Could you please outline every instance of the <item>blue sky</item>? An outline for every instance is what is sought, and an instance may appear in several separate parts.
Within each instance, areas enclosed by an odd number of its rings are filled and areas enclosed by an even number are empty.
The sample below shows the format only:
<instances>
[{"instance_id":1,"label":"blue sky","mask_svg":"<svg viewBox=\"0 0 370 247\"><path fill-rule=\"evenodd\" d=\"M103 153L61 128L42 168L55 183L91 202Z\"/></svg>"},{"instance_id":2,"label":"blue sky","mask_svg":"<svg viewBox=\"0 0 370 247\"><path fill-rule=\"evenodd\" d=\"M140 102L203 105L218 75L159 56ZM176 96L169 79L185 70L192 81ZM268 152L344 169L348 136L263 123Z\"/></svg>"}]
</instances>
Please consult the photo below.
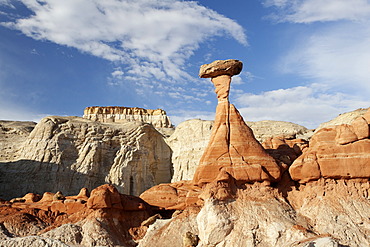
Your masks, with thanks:
<instances>
[{"instance_id":1,"label":"blue sky","mask_svg":"<svg viewBox=\"0 0 370 247\"><path fill-rule=\"evenodd\" d=\"M217 102L210 79L199 79L197 75L200 65L219 59L239 59L245 64L241 76L233 77L230 101L235 104L247 121L270 120L290 121L312 128L344 112L370 106L370 1L364 0L259 0L236 0L227 2L219 0L191 1L161 0L104 0L0 0L0 119L17 120L37 120L48 115L68 115L81 116L86 106L123 106L165 109L175 124L190 118L213 119Z\"/></svg>"}]
</instances>

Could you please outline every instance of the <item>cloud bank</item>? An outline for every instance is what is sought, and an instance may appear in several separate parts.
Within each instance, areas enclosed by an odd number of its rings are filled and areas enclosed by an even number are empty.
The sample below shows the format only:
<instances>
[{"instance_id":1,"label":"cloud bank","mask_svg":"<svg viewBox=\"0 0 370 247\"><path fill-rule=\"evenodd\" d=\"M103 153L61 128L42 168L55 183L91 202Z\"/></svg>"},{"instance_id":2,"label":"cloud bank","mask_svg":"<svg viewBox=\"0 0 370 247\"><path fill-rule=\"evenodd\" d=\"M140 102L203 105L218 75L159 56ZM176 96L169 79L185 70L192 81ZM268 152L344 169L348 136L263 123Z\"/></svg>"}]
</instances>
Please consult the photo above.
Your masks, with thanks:
<instances>
[{"instance_id":1,"label":"cloud bank","mask_svg":"<svg viewBox=\"0 0 370 247\"><path fill-rule=\"evenodd\" d=\"M15 19L1 24L20 31L26 35L37 40L46 40L62 45L73 47L83 52L124 65L125 78L133 80L146 80L177 81L193 79L184 69L186 62L202 42L213 36L228 36L247 46L246 36L242 27L234 21L192 1L164 0L138 0L134 1L126 0L107 0L103 1L95 0L65 0L61 1L49 0L20 0L33 14ZM7 4L8 1L1 0L0 4Z\"/></svg>"},{"instance_id":2,"label":"cloud bank","mask_svg":"<svg viewBox=\"0 0 370 247\"><path fill-rule=\"evenodd\" d=\"M329 92L328 89L319 84L314 84L307 86L300 86L286 89L282 89L265 92L258 94L244 94L236 99L236 103L241 113L247 121L275 120L293 122L309 128L315 128L320 124L327 121L340 114L360 108L369 103L369 101L358 99L357 97L337 92Z\"/></svg>"}]
</instances>

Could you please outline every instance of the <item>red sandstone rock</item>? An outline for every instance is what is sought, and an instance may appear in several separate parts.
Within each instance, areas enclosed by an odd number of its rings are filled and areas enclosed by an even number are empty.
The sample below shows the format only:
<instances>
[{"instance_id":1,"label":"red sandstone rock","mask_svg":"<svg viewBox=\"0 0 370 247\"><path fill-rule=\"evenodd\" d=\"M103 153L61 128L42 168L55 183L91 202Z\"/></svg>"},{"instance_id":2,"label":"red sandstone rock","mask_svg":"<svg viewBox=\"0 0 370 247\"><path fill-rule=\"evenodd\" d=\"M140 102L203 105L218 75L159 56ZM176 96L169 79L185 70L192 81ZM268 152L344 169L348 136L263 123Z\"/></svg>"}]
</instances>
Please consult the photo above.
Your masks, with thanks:
<instances>
[{"instance_id":1,"label":"red sandstone rock","mask_svg":"<svg viewBox=\"0 0 370 247\"><path fill-rule=\"evenodd\" d=\"M161 184L153 187L144 192L140 196L140 198L149 204L157 207L170 210L173 209L182 210L189 206L201 204L198 197L200 193L200 188L194 185L193 185L191 181L179 181L179 182L168 184Z\"/></svg>"},{"instance_id":2,"label":"red sandstone rock","mask_svg":"<svg viewBox=\"0 0 370 247\"><path fill-rule=\"evenodd\" d=\"M194 184L201 186L214 181L219 181L226 173L238 181L244 182L267 181L276 181L280 179L281 173L279 165L276 162L264 149L254 136L252 131L246 124L234 105L230 104L228 99L231 79L232 76L240 73L243 64L237 60L217 60L215 62L201 66L199 77L206 78L211 77L214 85L218 100L218 105L216 109L216 118L212 130L210 141L201 159L193 179Z\"/></svg>"},{"instance_id":3,"label":"red sandstone rock","mask_svg":"<svg viewBox=\"0 0 370 247\"><path fill-rule=\"evenodd\" d=\"M369 120L367 120L370 110L363 116L358 118L350 125L342 124L344 125L332 126L321 129L314 134L310 142L310 147L304 151L302 155L294 161L289 170L290 174L293 179L303 183L313 180L317 180L321 177L326 178L344 179L361 178L370 178L370 155Z\"/></svg>"},{"instance_id":4,"label":"red sandstone rock","mask_svg":"<svg viewBox=\"0 0 370 247\"><path fill-rule=\"evenodd\" d=\"M217 60L209 64L205 64L201 66L199 74L199 77L204 78L213 78L222 75L227 75L231 76L239 74L241 71L243 66L242 62L237 60L231 59L227 60Z\"/></svg>"},{"instance_id":5,"label":"red sandstone rock","mask_svg":"<svg viewBox=\"0 0 370 247\"><path fill-rule=\"evenodd\" d=\"M265 140L262 144L262 145L269 154L277 160L282 162L285 164L290 165L297 157L301 155L303 150L308 147L308 141L301 139L286 139L282 137L273 137Z\"/></svg>"},{"instance_id":6,"label":"red sandstone rock","mask_svg":"<svg viewBox=\"0 0 370 247\"><path fill-rule=\"evenodd\" d=\"M227 101L219 102L216 111L216 118L213 127L210 141L201 159L193 179L194 183L200 185L211 182L217 179L218 175L223 172L226 172L239 181L249 182L269 180L274 182L280 178L280 168L273 158L269 155L255 138L251 129L247 126L239 113L234 106Z\"/></svg>"},{"instance_id":7,"label":"red sandstone rock","mask_svg":"<svg viewBox=\"0 0 370 247\"><path fill-rule=\"evenodd\" d=\"M119 192L114 186L106 184L101 186L100 186L93 190L91 193L90 197L87 202L87 207L90 208L94 209L111 208L123 209L121 202L121 198Z\"/></svg>"},{"instance_id":8,"label":"red sandstone rock","mask_svg":"<svg viewBox=\"0 0 370 247\"><path fill-rule=\"evenodd\" d=\"M14 236L22 236L46 234L51 230L65 224L71 224L80 229L79 224L87 226L82 228L81 232L77 234L77 241L81 241L79 234L86 234L87 237L84 243L71 243L76 245L89 246L98 244L113 246L135 246L131 239L136 239L145 234L147 228L140 226L141 222L148 218L151 214L150 206L146 204L143 200L137 197L118 193L117 189L111 185L102 185L91 192L89 199L87 189L82 189L77 196L69 196L62 200L53 200L55 194L51 193L44 193L42 200L33 203L31 199L37 197L32 194L28 194L22 198L22 202L11 203L2 201L0 209L0 224L2 224L2 230Z\"/></svg>"}]
</instances>

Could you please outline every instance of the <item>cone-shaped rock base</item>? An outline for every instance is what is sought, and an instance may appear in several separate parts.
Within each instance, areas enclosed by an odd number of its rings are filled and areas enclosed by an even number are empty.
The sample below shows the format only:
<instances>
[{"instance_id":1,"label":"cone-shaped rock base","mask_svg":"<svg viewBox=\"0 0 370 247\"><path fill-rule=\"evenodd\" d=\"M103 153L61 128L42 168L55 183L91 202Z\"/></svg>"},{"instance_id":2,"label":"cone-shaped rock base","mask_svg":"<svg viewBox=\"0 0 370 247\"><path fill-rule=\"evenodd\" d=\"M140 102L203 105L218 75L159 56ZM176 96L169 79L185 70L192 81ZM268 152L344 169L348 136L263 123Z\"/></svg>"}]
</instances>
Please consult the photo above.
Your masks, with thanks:
<instances>
[{"instance_id":1,"label":"cone-shaped rock base","mask_svg":"<svg viewBox=\"0 0 370 247\"><path fill-rule=\"evenodd\" d=\"M200 185L217 180L221 181L224 180L225 173L229 174L238 181L250 182L259 181L275 181L279 179L281 174L280 168L273 158L269 155L255 138L251 129L245 123L243 119L235 107L227 101L223 101L218 104L216 111L216 117L210 141L201 159L193 180L194 183Z\"/></svg>"}]
</instances>

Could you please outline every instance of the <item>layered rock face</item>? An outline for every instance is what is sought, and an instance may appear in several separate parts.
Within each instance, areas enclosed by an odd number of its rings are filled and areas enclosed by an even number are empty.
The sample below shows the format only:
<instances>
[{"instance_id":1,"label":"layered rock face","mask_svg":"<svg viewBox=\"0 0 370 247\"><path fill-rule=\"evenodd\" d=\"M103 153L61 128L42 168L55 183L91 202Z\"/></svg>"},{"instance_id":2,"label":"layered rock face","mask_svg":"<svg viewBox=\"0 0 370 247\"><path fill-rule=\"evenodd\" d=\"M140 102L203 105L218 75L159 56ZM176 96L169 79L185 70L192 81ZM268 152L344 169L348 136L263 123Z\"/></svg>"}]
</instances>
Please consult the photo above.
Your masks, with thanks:
<instances>
[{"instance_id":1,"label":"layered rock face","mask_svg":"<svg viewBox=\"0 0 370 247\"><path fill-rule=\"evenodd\" d=\"M67 194L76 194L81 187L92 189L104 183L110 183L116 186L121 193L136 195L157 184L171 181L172 176L171 155L171 150L165 142L162 135L154 129L151 125L139 122L131 122L123 124L94 122L82 118L72 117L46 117L37 125L23 144L18 156L14 161L1 163L0 168L1 183L0 188L0 198L6 199L19 196L28 192L42 193L46 191L56 192L60 190Z\"/></svg>"},{"instance_id":2,"label":"layered rock face","mask_svg":"<svg viewBox=\"0 0 370 247\"><path fill-rule=\"evenodd\" d=\"M152 110L135 107L134 108L126 107L111 106L105 107L94 106L85 108L83 118L89 119L93 121L106 122L110 123L113 122L117 122L124 123L130 121L139 121L152 124L156 128L172 128L171 122L165 111L161 109Z\"/></svg>"},{"instance_id":3,"label":"layered rock face","mask_svg":"<svg viewBox=\"0 0 370 247\"><path fill-rule=\"evenodd\" d=\"M171 181L175 182L183 180L191 180L202 156L211 136L212 128L214 121L209 121L194 119L180 123L176 128L174 132L166 141L172 150L172 161L174 169L174 174ZM260 121L254 122L246 121L247 125L251 128L255 137L271 155L279 160L286 160L288 154L290 161L285 163L291 164L294 159L301 154L300 150L300 146L296 147L293 151L294 144L294 140L297 140L297 146L307 142L313 131L294 123L279 121ZM288 146L290 148L284 148ZM282 149L283 153L280 152Z\"/></svg>"},{"instance_id":4,"label":"layered rock face","mask_svg":"<svg viewBox=\"0 0 370 247\"><path fill-rule=\"evenodd\" d=\"M269 155L255 138L251 129L247 126L239 113L233 105L229 103L228 97L230 88L231 76L240 73L242 66L241 62L236 60L228 60L222 61L218 60L210 64L203 65L200 70L200 77L204 78L211 77L214 85L218 100L218 105L216 109L216 118L212 130L211 138L207 147L201 159L193 179L194 184L201 185L224 179L224 177L229 175L238 181L246 182L263 181L276 181L281 177L280 168L273 158Z\"/></svg>"},{"instance_id":5,"label":"layered rock face","mask_svg":"<svg viewBox=\"0 0 370 247\"><path fill-rule=\"evenodd\" d=\"M292 165L289 169L290 174L293 179L303 183L307 182L311 180L316 180L322 177L327 178L347 179L356 178L363 178L367 180L370 176L370 126L370 108L361 116L359 116L349 124L345 124L323 127L314 134L310 142L310 146L303 153Z\"/></svg>"}]
</instances>

